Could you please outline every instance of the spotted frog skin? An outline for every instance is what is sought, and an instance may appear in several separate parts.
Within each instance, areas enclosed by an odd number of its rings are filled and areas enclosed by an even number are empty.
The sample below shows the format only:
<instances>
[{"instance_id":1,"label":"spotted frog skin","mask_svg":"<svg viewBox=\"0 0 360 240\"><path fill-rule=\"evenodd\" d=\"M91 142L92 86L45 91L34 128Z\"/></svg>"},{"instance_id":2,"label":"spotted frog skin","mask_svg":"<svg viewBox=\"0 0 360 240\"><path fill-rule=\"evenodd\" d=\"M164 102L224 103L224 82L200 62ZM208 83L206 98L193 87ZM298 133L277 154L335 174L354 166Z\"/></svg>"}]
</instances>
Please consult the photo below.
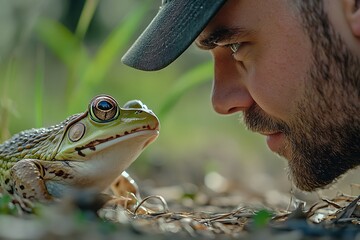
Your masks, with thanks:
<instances>
[{"instance_id":1,"label":"spotted frog skin","mask_svg":"<svg viewBox=\"0 0 360 240\"><path fill-rule=\"evenodd\" d=\"M63 197L71 191L86 190L100 192L110 188L119 194L123 194L125 189L119 189L119 185L126 187L125 191L136 192L137 186L124 170L135 160L147 145L155 140L159 133L159 121L154 113L138 100L129 101L123 107L119 107L115 99L107 95L99 95L91 100L87 111L71 116L62 122L52 127L27 130L15 135L0 146L0 186L1 190L28 200L49 201Z\"/></svg>"}]
</instances>

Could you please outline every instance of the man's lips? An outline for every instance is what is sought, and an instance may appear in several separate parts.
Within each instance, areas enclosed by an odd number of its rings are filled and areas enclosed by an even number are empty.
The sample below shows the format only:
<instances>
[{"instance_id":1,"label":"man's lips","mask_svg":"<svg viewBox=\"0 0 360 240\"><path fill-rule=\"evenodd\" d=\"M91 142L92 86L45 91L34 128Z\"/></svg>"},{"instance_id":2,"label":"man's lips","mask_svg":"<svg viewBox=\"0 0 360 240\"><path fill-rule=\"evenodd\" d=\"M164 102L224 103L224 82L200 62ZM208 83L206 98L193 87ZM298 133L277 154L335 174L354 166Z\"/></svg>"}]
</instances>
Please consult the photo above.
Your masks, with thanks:
<instances>
[{"instance_id":1,"label":"man's lips","mask_svg":"<svg viewBox=\"0 0 360 240\"><path fill-rule=\"evenodd\" d=\"M282 147L283 147L284 143L284 134L281 132L263 132L259 133L266 136L266 138L267 144L271 151L275 152L279 152Z\"/></svg>"}]
</instances>

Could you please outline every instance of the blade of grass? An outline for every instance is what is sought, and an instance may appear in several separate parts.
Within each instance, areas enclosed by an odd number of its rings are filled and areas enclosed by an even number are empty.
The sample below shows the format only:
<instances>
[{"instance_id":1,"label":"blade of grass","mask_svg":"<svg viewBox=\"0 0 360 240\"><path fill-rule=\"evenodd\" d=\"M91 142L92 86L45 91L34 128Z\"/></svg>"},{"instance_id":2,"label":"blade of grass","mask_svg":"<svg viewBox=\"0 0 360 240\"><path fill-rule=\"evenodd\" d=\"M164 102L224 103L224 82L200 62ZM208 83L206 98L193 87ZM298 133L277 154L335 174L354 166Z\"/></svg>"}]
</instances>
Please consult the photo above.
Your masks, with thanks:
<instances>
[{"instance_id":1,"label":"blade of grass","mask_svg":"<svg viewBox=\"0 0 360 240\"><path fill-rule=\"evenodd\" d=\"M256 229L260 229L266 227L270 220L271 220L272 214L269 210L263 209L259 211L258 211L253 218L254 220L254 225Z\"/></svg>"},{"instance_id":2,"label":"blade of grass","mask_svg":"<svg viewBox=\"0 0 360 240\"><path fill-rule=\"evenodd\" d=\"M88 59L88 55L85 48L82 45L78 38L69 30L65 26L58 22L50 19L40 19L36 27L36 31L37 35L42 42L70 69L74 69L79 67L79 63L85 64Z\"/></svg>"},{"instance_id":3,"label":"blade of grass","mask_svg":"<svg viewBox=\"0 0 360 240\"><path fill-rule=\"evenodd\" d=\"M170 91L159 110L157 115L162 119L166 117L166 116L182 96L189 91L195 88L201 84L208 81L212 79L213 73L213 62L207 62L203 64L196 67L192 69L176 80L178 82L174 86Z\"/></svg>"},{"instance_id":4,"label":"blade of grass","mask_svg":"<svg viewBox=\"0 0 360 240\"><path fill-rule=\"evenodd\" d=\"M86 50L77 37L61 24L49 19L44 19L39 22L36 29L40 39L68 68L70 72L70 76L67 83L66 97L68 112L73 112L74 108L70 103L76 101L82 102L85 99L89 98L88 94L92 93L96 86L105 76L108 70L116 60L119 54L128 45L129 41L136 31L148 8L152 1L147 1L146 4L142 3L140 7L136 7L122 23L115 29L101 46L91 62L87 54ZM91 19L86 20L90 21Z\"/></svg>"},{"instance_id":5,"label":"blade of grass","mask_svg":"<svg viewBox=\"0 0 360 240\"><path fill-rule=\"evenodd\" d=\"M10 79L13 79L16 72L16 67L15 58L11 57L6 68L6 73L4 78L4 82L2 86L1 100L0 105L0 142L10 137L9 124L10 115L13 115L18 116L18 114L15 108L11 99L8 95L9 87L10 83Z\"/></svg>"},{"instance_id":6,"label":"blade of grass","mask_svg":"<svg viewBox=\"0 0 360 240\"><path fill-rule=\"evenodd\" d=\"M93 92L97 85L103 80L109 69L115 62L121 51L124 51L132 37L137 30L151 2L150 0L138 7L134 8L134 10L130 12L128 17L125 17L123 22L113 31L99 48L95 56L88 65L84 74L79 80L79 84L77 85L77 89L81 89L81 91L75 90L70 98L76 102L80 102L86 99L90 99ZM69 108L69 112L73 112L76 110L70 104Z\"/></svg>"},{"instance_id":7,"label":"blade of grass","mask_svg":"<svg viewBox=\"0 0 360 240\"><path fill-rule=\"evenodd\" d=\"M85 48L79 40L73 33L60 23L49 19L41 19L36 26L36 31L39 38L63 63L69 70L69 76L67 80L66 87L65 98L67 109L69 110L71 106L72 101L71 100L77 89L78 81L82 77L85 70L89 62L88 54Z\"/></svg>"},{"instance_id":8,"label":"blade of grass","mask_svg":"<svg viewBox=\"0 0 360 240\"><path fill-rule=\"evenodd\" d=\"M84 7L81 14L77 27L75 31L75 35L77 36L79 40L83 40L84 37L87 31L94 14L99 2L99 0L87 0L85 3Z\"/></svg>"},{"instance_id":9,"label":"blade of grass","mask_svg":"<svg viewBox=\"0 0 360 240\"><path fill-rule=\"evenodd\" d=\"M41 48L38 48L37 55L36 67L35 80L35 123L37 128L40 128L43 124L43 108L44 82L44 53Z\"/></svg>"},{"instance_id":10,"label":"blade of grass","mask_svg":"<svg viewBox=\"0 0 360 240\"><path fill-rule=\"evenodd\" d=\"M121 51L122 51L127 47L130 40L136 31L146 12L148 8L151 1L147 1L144 5L144 2L140 7L136 7L125 19L110 35L100 47L96 55L88 67L83 79L81 86L89 84L93 86L103 79L106 74L108 70L115 61Z\"/></svg>"}]
</instances>

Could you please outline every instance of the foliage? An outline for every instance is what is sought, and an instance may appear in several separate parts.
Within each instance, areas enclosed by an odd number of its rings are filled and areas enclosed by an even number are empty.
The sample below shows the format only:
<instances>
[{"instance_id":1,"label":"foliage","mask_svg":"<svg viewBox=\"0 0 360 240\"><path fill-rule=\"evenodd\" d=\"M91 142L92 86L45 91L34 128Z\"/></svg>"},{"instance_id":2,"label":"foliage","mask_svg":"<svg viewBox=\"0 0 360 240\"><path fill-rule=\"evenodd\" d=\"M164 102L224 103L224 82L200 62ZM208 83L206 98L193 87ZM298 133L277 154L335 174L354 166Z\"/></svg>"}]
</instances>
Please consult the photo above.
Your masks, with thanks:
<instances>
[{"instance_id":1,"label":"foliage","mask_svg":"<svg viewBox=\"0 0 360 240\"><path fill-rule=\"evenodd\" d=\"M15 215L17 212L16 206L12 203L12 199L10 195L6 194L7 195L1 195L0 193L0 214Z\"/></svg>"},{"instance_id":2,"label":"foliage","mask_svg":"<svg viewBox=\"0 0 360 240\"><path fill-rule=\"evenodd\" d=\"M261 209L263 210L260 210L255 214L253 218L254 220L254 225L256 229L262 228L266 226L269 222L273 214L269 211L265 209Z\"/></svg>"},{"instance_id":3,"label":"foliage","mask_svg":"<svg viewBox=\"0 0 360 240\"><path fill-rule=\"evenodd\" d=\"M194 68L189 71L179 78L174 86L170 91L159 110L158 115L160 118L164 118L174 106L179 99L187 92L212 78L212 62L207 62Z\"/></svg>"},{"instance_id":4,"label":"foliage","mask_svg":"<svg viewBox=\"0 0 360 240\"><path fill-rule=\"evenodd\" d=\"M108 70L115 62L120 52L124 51L126 47L130 45L129 41L136 31L140 21L142 20L146 11L149 7L150 0L130 12L123 22L112 31L107 38L98 48L97 52L91 57L83 41L85 35L98 1L87 1L83 10L75 33L72 32L59 22L49 19L44 18L40 20L36 27L39 39L57 56L68 69L69 75L67 82L66 94L68 114L74 112L74 106L71 102L80 102L84 99L91 99L92 89L96 89L107 74ZM179 78L176 85L171 89L160 108L158 115L162 119L172 109L178 100L187 92L195 88L200 84L211 79L212 75L212 64L208 62L202 65L197 66L187 72ZM39 123L42 115L40 103L42 102L42 73L41 66L39 66L36 78L36 83L37 123Z\"/></svg>"},{"instance_id":5,"label":"foliage","mask_svg":"<svg viewBox=\"0 0 360 240\"><path fill-rule=\"evenodd\" d=\"M97 52L94 57L90 57L88 52L82 41L83 36L84 36L93 11L94 5L86 3L78 26L77 36L59 22L48 19L42 19L37 26L38 35L40 39L50 50L56 54L67 67L69 71L69 76L66 89L68 104L68 113L74 112L70 101L81 102L81 99L90 99L91 89L94 89L101 82L119 54L122 51L129 45L129 40L134 33L143 17L146 10L150 2L148 0L146 4L142 4L142 6L135 8L125 19L108 37L99 47Z\"/></svg>"}]
</instances>

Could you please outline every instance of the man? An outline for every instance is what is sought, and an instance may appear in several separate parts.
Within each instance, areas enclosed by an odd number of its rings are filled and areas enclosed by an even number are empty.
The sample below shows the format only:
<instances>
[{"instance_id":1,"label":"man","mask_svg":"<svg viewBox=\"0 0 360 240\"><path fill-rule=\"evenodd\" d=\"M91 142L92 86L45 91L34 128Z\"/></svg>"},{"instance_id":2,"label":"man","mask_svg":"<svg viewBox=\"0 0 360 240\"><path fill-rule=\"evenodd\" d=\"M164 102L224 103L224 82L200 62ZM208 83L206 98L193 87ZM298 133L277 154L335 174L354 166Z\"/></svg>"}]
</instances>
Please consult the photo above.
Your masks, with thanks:
<instances>
[{"instance_id":1,"label":"man","mask_svg":"<svg viewBox=\"0 0 360 240\"><path fill-rule=\"evenodd\" d=\"M221 114L243 113L244 122L249 129L264 135L271 150L288 159L290 175L298 188L309 191L326 186L350 169L357 167L360 163L360 0L189 0L165 0L156 17L123 58L124 63L136 68L146 70L157 70L163 68L175 59L194 41L200 48L211 51L214 61L214 78L212 100L214 109Z\"/></svg>"}]
</instances>

